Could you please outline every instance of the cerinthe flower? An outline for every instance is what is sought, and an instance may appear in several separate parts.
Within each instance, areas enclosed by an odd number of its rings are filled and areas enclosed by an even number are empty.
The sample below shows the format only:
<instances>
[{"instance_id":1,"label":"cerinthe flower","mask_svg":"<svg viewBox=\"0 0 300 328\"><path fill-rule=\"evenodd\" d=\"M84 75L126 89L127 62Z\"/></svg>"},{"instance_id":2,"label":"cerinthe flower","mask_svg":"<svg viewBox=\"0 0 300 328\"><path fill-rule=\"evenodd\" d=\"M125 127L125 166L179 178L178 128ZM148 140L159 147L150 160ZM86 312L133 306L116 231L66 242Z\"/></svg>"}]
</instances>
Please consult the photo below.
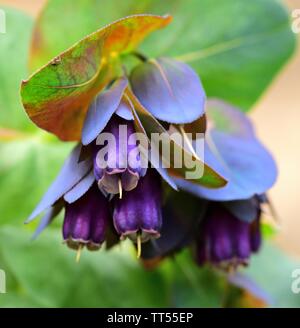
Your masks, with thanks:
<instances>
[{"instance_id":1,"label":"cerinthe flower","mask_svg":"<svg viewBox=\"0 0 300 328\"><path fill-rule=\"evenodd\" d=\"M225 187L214 190L197 185L183 179L176 179L176 183L182 189L180 198L187 197L187 193L194 194L190 197L189 207L194 206L197 212L197 206L201 201L202 211L198 209L198 216L189 222L186 218L186 213L182 209L182 204L178 201L167 203L163 212L170 213L179 222L175 225L170 224L171 220L163 228L162 236L157 242L156 248L149 242L144 248L143 257L147 259L161 258L181 249L187 245L198 245L198 261L201 265L205 263L210 263L219 267L230 267L248 263L251 254L259 250L261 239L260 229L261 203L269 201L263 196L275 182L277 174L276 165L272 157L256 136L252 124L242 112L223 102L209 99L207 108L208 128L206 136L205 161L218 172L227 178L228 183ZM207 205L209 210L205 210Z\"/></svg>"},{"instance_id":2,"label":"cerinthe flower","mask_svg":"<svg viewBox=\"0 0 300 328\"><path fill-rule=\"evenodd\" d=\"M123 199L115 199L113 217L115 229L123 238L128 237L134 241L139 241L140 237L141 242L145 242L152 238L158 238L160 235L160 231L162 223L161 205L162 199L162 192L161 179L157 172L153 169L148 169L147 173L141 180L138 186L133 191L125 193Z\"/></svg>"},{"instance_id":3,"label":"cerinthe flower","mask_svg":"<svg viewBox=\"0 0 300 328\"><path fill-rule=\"evenodd\" d=\"M64 240L70 248L77 250L85 246L90 250L96 250L100 248L105 239L107 225L110 219L109 205L107 200L98 189L96 185L93 185L88 192L78 200L71 204L66 203L65 208L65 214L63 226L63 236Z\"/></svg>"},{"instance_id":4,"label":"cerinthe flower","mask_svg":"<svg viewBox=\"0 0 300 328\"><path fill-rule=\"evenodd\" d=\"M79 142L65 163L60 173L27 221L30 221L40 214L45 213L35 235L39 234L55 217L64 207L65 211L63 238L70 247L80 250L84 246L89 249L98 249L105 240L106 227L113 221L115 232L123 238L128 237L138 244L159 237L163 220L161 211L162 183L163 178L171 187L177 190L177 186L169 175L183 176L187 170L187 165L179 169L172 167L168 170L162 167L155 167L147 170L138 165L134 167L130 163L128 154L135 145L128 142L135 131L144 134L149 142L149 134L165 132L169 136L165 128L173 124L182 125L192 123L200 118L205 119L205 94L199 76L186 64L170 58L148 59L141 55L142 61L127 76L121 68L123 54L130 55L141 39L152 31L167 24L170 20L169 16L136 15L122 19L87 37L52 61L22 84L22 97L24 106L33 121L39 126L55 134L63 140ZM103 133L110 133L116 141L116 147L107 147L108 165L104 167L98 163L98 154L107 146L97 142ZM225 180L207 166L207 179L203 179L203 185L212 183L214 188L226 184ZM41 93L39 89L49 87L35 82L41 78L48 83L46 76L50 71L58 79L51 84L51 97L46 93ZM127 126L127 134L121 138L119 133L123 126ZM68 79L75 74L77 79L74 85ZM37 94L42 95L40 100L35 99ZM155 158L156 163L163 160Z\"/></svg>"},{"instance_id":5,"label":"cerinthe flower","mask_svg":"<svg viewBox=\"0 0 300 328\"><path fill-rule=\"evenodd\" d=\"M114 115L109 122L103 131L105 133L109 133L113 138L114 142L101 146L96 145L93 147L94 173L96 179L98 183L99 188L108 194L119 194L122 199L122 190L129 191L136 187L140 178L145 175L147 169L142 167L141 158L138 149L137 141L134 137L135 131L134 126L132 121L128 121L116 115ZM106 153L105 162L103 166L99 162L98 154L105 148ZM136 155L134 165L131 165L131 162L128 158L132 152Z\"/></svg>"},{"instance_id":6,"label":"cerinthe flower","mask_svg":"<svg viewBox=\"0 0 300 328\"><path fill-rule=\"evenodd\" d=\"M211 172L229 181L226 187L217 190L188 181L173 167L168 171L159 167L146 170L142 165L132 166L128 155L137 145L128 141L138 129L148 137L152 133L165 131L165 127L175 127L183 133L188 126L195 132L193 125L205 116L205 94L199 77L187 64L168 58L144 59L127 75L120 76L120 71L114 64L119 65L121 60L112 46L114 33L104 33L106 38L101 45L101 65L92 79L79 84L82 88L73 92L62 93L60 86L52 88L51 97L39 103L26 93L31 90L35 96L40 88L37 83L23 83L23 99L29 112L40 114L30 116L41 126L65 140L81 140L65 163L59 175L30 217L29 221L45 211L36 234L40 233L64 207L65 211L63 238L70 247L80 251L83 246L91 250L98 249L105 240L107 226L113 221L115 231L122 238L128 237L136 243L140 254L140 243L162 236L157 241L157 250L164 249L169 253L197 240L199 264L210 263L227 266L246 263L252 253L258 250L261 238L259 228L260 205L253 206L252 201L257 199L257 195L265 193L276 180L276 168L273 159L257 139L251 124L240 111L218 101L209 102L207 114L209 122L206 135L205 162ZM177 208L182 205L180 200L171 204L173 211L162 211L162 178L176 190L178 186L183 190L194 195L193 202L209 203L208 209L201 221L188 211L183 213ZM52 61L49 70L54 70L56 77L57 69L74 70L81 66L84 79L87 61L89 70L93 68L89 61L73 58L74 64L66 67L68 52L64 52L58 62ZM127 20L145 20L141 15L118 21L107 29L117 28L131 37L135 31L129 31L134 24L127 24ZM98 142L98 138L108 132L115 140L115 148ZM98 154L107 150L107 165L102 167ZM32 77L36 78L46 73L43 68ZM55 126L54 118L63 118L59 125ZM163 213L171 213L164 225ZM120 132L125 125L127 134L120 137ZM246 210L240 205L243 201L247 203ZM93 37L101 37L103 32L96 33ZM129 40L128 49L123 49L126 54L131 46ZM173 172L175 181L168 175ZM98 68L98 56L94 64ZM201 154L192 154L199 159ZM194 218L187 221L186 215ZM43 118L44 113L50 122ZM67 80L64 87L69 85Z\"/></svg>"},{"instance_id":7,"label":"cerinthe flower","mask_svg":"<svg viewBox=\"0 0 300 328\"><path fill-rule=\"evenodd\" d=\"M231 211L223 206L222 203L215 203L211 202L208 208L207 213L201 222L197 238L196 255L196 260L199 265L203 265L206 263L210 263L221 268L228 269L232 267L234 268L240 265L247 265L251 254L258 251L261 243L260 222L260 214L261 212L259 203L257 201L257 211L256 216L252 222L243 221L233 215Z\"/></svg>"},{"instance_id":8,"label":"cerinthe flower","mask_svg":"<svg viewBox=\"0 0 300 328\"><path fill-rule=\"evenodd\" d=\"M35 210L30 217L29 221L41 213L47 211L37 230L36 235L40 233L54 218L62 208L66 208L63 230L63 237L69 247L80 251L84 246L89 250L98 249L105 240L105 233L106 227L111 220L108 208L112 208L113 222L116 232L122 238L128 237L138 244L139 252L141 242L145 242L152 238L159 238L162 224L161 202L162 194L162 178L176 190L176 185L162 166L146 170L140 163L141 157L137 156L137 166L132 166L129 157L130 152L138 146L134 135L136 128L134 121L134 115L135 108L128 95L133 94L125 91L129 88L129 83L126 77L122 77L113 81L95 97L88 110L82 132L82 144L77 145L64 165L59 175ZM131 82L140 97L149 107L150 112L168 123L173 122L184 124L204 114L204 93L199 78L187 65L167 59L161 59L154 63L142 63L131 77ZM161 102L169 111L174 105L174 113L162 116L157 114L164 108L158 108L156 103L151 104L144 98L150 91L154 99L161 96ZM115 140L114 146L98 143L99 138L108 132ZM189 91L194 91L189 95L188 90L180 98L184 85L176 82L180 73L185 81L185 86L189 85ZM99 165L98 154L105 149L107 153L107 159L106 166ZM184 98L189 99L189 112L185 106ZM139 85L137 81L141 79L145 82L139 84L143 91L139 93ZM175 93L170 99L170 86ZM125 127L125 135L120 132ZM166 89L166 77L169 84ZM118 193L120 197L112 197ZM151 84L154 89L149 91ZM135 102L140 101L135 97Z\"/></svg>"}]
</instances>

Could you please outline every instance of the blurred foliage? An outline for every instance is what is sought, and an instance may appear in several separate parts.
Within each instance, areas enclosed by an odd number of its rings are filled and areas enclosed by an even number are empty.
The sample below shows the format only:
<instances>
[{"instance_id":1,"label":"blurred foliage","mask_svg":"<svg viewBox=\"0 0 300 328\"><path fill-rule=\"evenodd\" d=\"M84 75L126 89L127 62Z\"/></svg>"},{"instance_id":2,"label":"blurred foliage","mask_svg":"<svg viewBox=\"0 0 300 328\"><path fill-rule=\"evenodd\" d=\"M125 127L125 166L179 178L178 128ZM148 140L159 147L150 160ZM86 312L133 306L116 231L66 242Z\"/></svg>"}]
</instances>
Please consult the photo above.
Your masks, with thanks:
<instances>
[{"instance_id":1,"label":"blurred foliage","mask_svg":"<svg viewBox=\"0 0 300 328\"><path fill-rule=\"evenodd\" d=\"M268 85L277 72L293 51L295 44L295 37L291 31L289 17L279 0L255 0L247 1L225 0L145 0L141 1L133 0L125 0L119 1L117 7L115 1L109 0L94 0L90 1L82 0L51 0L39 19L35 29L32 48L31 65L32 69L38 68L88 34L119 18L138 13L161 14L170 14L174 17L173 21L168 27L149 36L142 45L141 50L147 56L169 56L176 57L189 63L199 73L208 96L220 98L246 110L250 108Z\"/></svg>"},{"instance_id":2,"label":"blurred foliage","mask_svg":"<svg viewBox=\"0 0 300 328\"><path fill-rule=\"evenodd\" d=\"M74 253L61 244L61 233L58 224L54 224L36 241L30 242L32 228L23 226L23 222L54 177L72 145L59 142L53 137L37 129L26 116L20 104L19 87L21 80L28 77L26 65L29 42L33 24L32 19L20 12L6 8L8 33L0 36L0 188L1 192L0 209L0 268L5 270L7 275L7 294L0 294L0 307L117 306L176 306L180 307L191 306L218 307L226 305L255 306L259 303L252 302L244 295L240 302L229 300L230 295L241 295L240 290L230 288L230 294L224 277L209 269L200 269L194 264L188 251L180 253L175 259L166 260L157 269L146 271L135 258L132 246L126 243L107 252L103 251L92 253L84 252L79 265L75 263ZM236 1L197 0L174 1L168 0L122 1L116 6L114 1L104 0L52 0L38 21L34 41L42 52L31 63L35 68L94 30L115 19L125 15L142 12L174 14L174 22L164 31L158 32L143 44L142 51L152 56L163 54L186 58L201 76L209 96L217 96L248 109L264 90L278 70L291 54L294 46L294 38L289 28L288 15L278 1L270 0ZM246 272L262 286L274 300L274 306L300 306L300 299L290 291L291 273L300 263L292 261L268 244L258 256L254 257L251 266Z\"/></svg>"},{"instance_id":3,"label":"blurred foliage","mask_svg":"<svg viewBox=\"0 0 300 328\"><path fill-rule=\"evenodd\" d=\"M7 34L0 34L0 79L1 83L0 94L0 127L21 129L22 130L32 128L33 124L28 120L27 116L22 107L19 95L20 81L26 78L27 74L27 63L28 59L27 54L29 48L33 22L31 18L21 12L11 9L5 8L7 19Z\"/></svg>"}]
</instances>

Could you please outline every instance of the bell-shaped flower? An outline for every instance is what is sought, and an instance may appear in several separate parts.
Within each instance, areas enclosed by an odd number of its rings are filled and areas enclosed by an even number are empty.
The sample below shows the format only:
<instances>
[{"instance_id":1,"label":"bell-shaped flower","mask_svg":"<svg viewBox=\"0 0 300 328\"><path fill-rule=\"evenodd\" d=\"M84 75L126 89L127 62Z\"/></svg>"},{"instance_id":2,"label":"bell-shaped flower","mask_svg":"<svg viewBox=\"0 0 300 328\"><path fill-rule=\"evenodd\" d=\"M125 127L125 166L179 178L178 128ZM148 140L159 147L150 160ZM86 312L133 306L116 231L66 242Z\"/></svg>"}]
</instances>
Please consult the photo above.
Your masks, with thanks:
<instances>
[{"instance_id":1,"label":"bell-shaped flower","mask_svg":"<svg viewBox=\"0 0 300 328\"><path fill-rule=\"evenodd\" d=\"M140 178L145 175L147 169L146 165L143 164L139 150L137 141L135 137L135 129L132 121L128 121L116 115L114 115L98 138L93 150L94 172L99 188L107 194L118 194L122 195L122 190L129 191L136 187ZM102 146L98 145L102 137L107 144Z\"/></svg>"},{"instance_id":2,"label":"bell-shaped flower","mask_svg":"<svg viewBox=\"0 0 300 328\"><path fill-rule=\"evenodd\" d=\"M105 239L107 225L110 219L109 205L107 200L98 189L96 185L95 185L86 192L82 197L73 203L70 204L66 203L65 208L65 214L63 226L63 238L69 247L77 250L85 246L90 250L96 250L100 248Z\"/></svg>"},{"instance_id":3,"label":"bell-shaped flower","mask_svg":"<svg viewBox=\"0 0 300 328\"><path fill-rule=\"evenodd\" d=\"M235 210L231 210L222 203L211 202L208 207L207 212L200 224L199 231L197 237L196 256L196 260L199 265L203 265L207 263L226 269L235 268L240 265L247 265L250 258L251 254L258 251L261 243L260 220L261 210L259 200L249 199L248 202L256 201L256 212L254 218L250 221L243 220L234 215Z\"/></svg>"},{"instance_id":4,"label":"bell-shaped flower","mask_svg":"<svg viewBox=\"0 0 300 328\"><path fill-rule=\"evenodd\" d=\"M162 223L161 205L162 203L162 194L161 179L155 169L148 169L147 173L140 181L139 185L134 190L124 193L123 199L115 199L114 206L113 219L115 228L122 238L128 237L136 242L140 239L142 243L145 242L152 238L158 238L160 235L160 231Z\"/></svg>"}]
</instances>

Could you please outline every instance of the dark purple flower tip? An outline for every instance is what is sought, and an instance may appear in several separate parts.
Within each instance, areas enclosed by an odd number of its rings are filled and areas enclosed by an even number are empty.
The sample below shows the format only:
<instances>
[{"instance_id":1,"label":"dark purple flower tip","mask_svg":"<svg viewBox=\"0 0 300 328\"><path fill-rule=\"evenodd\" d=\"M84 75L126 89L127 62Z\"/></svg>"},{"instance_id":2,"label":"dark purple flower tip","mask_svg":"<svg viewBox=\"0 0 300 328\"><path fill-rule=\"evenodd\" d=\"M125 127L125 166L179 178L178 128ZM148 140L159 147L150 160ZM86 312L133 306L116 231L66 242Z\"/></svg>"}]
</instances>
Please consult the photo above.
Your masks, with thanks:
<instances>
[{"instance_id":1,"label":"dark purple flower tip","mask_svg":"<svg viewBox=\"0 0 300 328\"><path fill-rule=\"evenodd\" d=\"M129 237L131 239L135 242L137 241L137 236L139 235L142 242L145 242L151 238L157 238L160 236L159 232L162 224L161 205L162 192L161 189L161 180L159 174L153 169L149 169L147 173L140 181L137 187L133 191L124 193L123 199L116 199L113 216L114 225L116 230L121 236L121 238Z\"/></svg>"},{"instance_id":2,"label":"dark purple flower tip","mask_svg":"<svg viewBox=\"0 0 300 328\"><path fill-rule=\"evenodd\" d=\"M116 194L120 193L120 190L131 191L136 187L140 178L145 175L147 169L142 167L142 162L138 148L138 143L135 137L135 131L133 122L124 119L116 115L114 115L103 132L107 134L108 132L115 142L106 141L106 137L104 133L103 138L100 142L101 134L96 140L104 145L96 145L94 148L94 173L100 189L109 194Z\"/></svg>"},{"instance_id":3,"label":"dark purple flower tip","mask_svg":"<svg viewBox=\"0 0 300 328\"><path fill-rule=\"evenodd\" d=\"M227 209L219 203L211 203L209 207L206 215L201 223L201 228L197 243L196 259L199 265L203 265L206 263L210 263L221 268L227 269L241 265L239 264L246 265L247 264L252 252L258 251L261 242L260 225L259 219L260 215L260 211L259 211L255 220L251 223L239 220Z\"/></svg>"},{"instance_id":4,"label":"dark purple flower tip","mask_svg":"<svg viewBox=\"0 0 300 328\"><path fill-rule=\"evenodd\" d=\"M87 192L87 193L74 203L70 204L66 203L65 208L65 216L63 226L63 236L64 240L70 248L77 250L80 246L85 246L91 250L95 250L99 249L105 238L107 224L110 217L108 202L95 185Z\"/></svg>"}]
</instances>

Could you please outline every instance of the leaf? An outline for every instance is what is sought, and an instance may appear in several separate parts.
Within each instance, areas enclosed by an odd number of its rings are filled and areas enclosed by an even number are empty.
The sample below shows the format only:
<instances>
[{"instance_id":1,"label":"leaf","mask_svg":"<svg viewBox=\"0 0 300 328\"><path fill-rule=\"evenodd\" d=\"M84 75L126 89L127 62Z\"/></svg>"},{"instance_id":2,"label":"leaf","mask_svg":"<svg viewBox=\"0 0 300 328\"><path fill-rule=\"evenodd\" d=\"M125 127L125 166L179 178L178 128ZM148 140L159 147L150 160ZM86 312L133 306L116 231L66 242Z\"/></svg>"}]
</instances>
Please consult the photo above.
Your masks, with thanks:
<instances>
[{"instance_id":1,"label":"leaf","mask_svg":"<svg viewBox=\"0 0 300 328\"><path fill-rule=\"evenodd\" d=\"M211 188L219 188L226 185L226 181L222 176L218 174L207 165L199 158L195 158L195 156L184 149L178 144L171 139L169 135L159 122L140 104L138 100L128 88L125 93L132 103L132 110L135 120L137 131L145 131L150 142L151 138L151 135L158 133L161 138L162 147L163 149L163 145L170 145L170 158L167 158L165 153L159 151L159 145L156 145L156 151L160 154L163 164L167 165L170 164L170 168L168 168L169 173L177 176L178 177L187 178L187 172L195 170L195 167L203 168L203 175L189 183L202 185ZM182 161L182 167L175 167L174 162L174 153L185 158ZM150 143L154 146L154 143Z\"/></svg>"},{"instance_id":2,"label":"leaf","mask_svg":"<svg viewBox=\"0 0 300 328\"><path fill-rule=\"evenodd\" d=\"M170 259L171 263L170 264L172 272L171 298L173 302L173 307L185 308L188 307L202 307L217 308L222 307L225 293L224 284L224 277L218 276L216 272L209 268L199 268L191 257L188 250L186 250L177 255L174 259Z\"/></svg>"},{"instance_id":3,"label":"leaf","mask_svg":"<svg viewBox=\"0 0 300 328\"><path fill-rule=\"evenodd\" d=\"M132 5L132 7L136 7L136 0L123 0L116 3L115 1L97 0L90 1L82 0L78 0L75 2L71 0L49 0L45 5L35 25L31 46L30 63L31 70L34 71L46 64L60 53L64 51L88 35L114 21L135 13L135 11L129 14L128 6ZM57 15L57 12L64 13L64 15Z\"/></svg>"},{"instance_id":4,"label":"leaf","mask_svg":"<svg viewBox=\"0 0 300 328\"><path fill-rule=\"evenodd\" d=\"M25 305L39 307L143 307L168 307L168 290L162 273L158 270L146 273L132 254L132 246L123 243L121 252L119 247L109 251L101 250L97 252L83 252L79 265L75 261L75 253L62 244L61 232L56 229L45 230L44 237L29 243L30 234L19 228L6 227L0 230L1 268L6 271L9 298L4 294L0 294L0 306L10 306L21 307Z\"/></svg>"},{"instance_id":5,"label":"leaf","mask_svg":"<svg viewBox=\"0 0 300 328\"><path fill-rule=\"evenodd\" d=\"M205 93L198 75L186 64L169 58L159 58L141 64L134 68L130 76L130 80L133 91L143 106L154 116L158 119L170 123L190 123L194 121L204 114Z\"/></svg>"},{"instance_id":6,"label":"leaf","mask_svg":"<svg viewBox=\"0 0 300 328\"><path fill-rule=\"evenodd\" d=\"M14 129L32 130L33 126L22 109L22 105L18 96L19 90L19 85L21 80L27 76L27 55L32 28L32 19L24 13L10 8L4 8L8 27L7 33L0 35L0 60L1 64L0 69L0 79L1 83L0 94L0 140L5 132L4 128L6 128L6 134L7 138L13 137L12 133Z\"/></svg>"},{"instance_id":7,"label":"leaf","mask_svg":"<svg viewBox=\"0 0 300 328\"><path fill-rule=\"evenodd\" d=\"M79 140L86 111L96 94L100 91L118 74L119 66L118 56L131 51L151 32L168 24L171 20L170 16L163 16L142 15L123 18L91 34L80 41L71 48L57 56L53 60L36 72L27 80L22 82L21 94L24 107L31 120L41 128L53 133L63 140Z\"/></svg>"},{"instance_id":8,"label":"leaf","mask_svg":"<svg viewBox=\"0 0 300 328\"><path fill-rule=\"evenodd\" d=\"M18 223L21 227L24 221L29 215L45 191L53 181L61 166L71 150L71 145L51 141L44 139L45 135L26 135L23 139L7 142L0 142L0 185L1 195L0 210L1 216L0 221L0 225Z\"/></svg>"},{"instance_id":9,"label":"leaf","mask_svg":"<svg viewBox=\"0 0 300 328\"><path fill-rule=\"evenodd\" d=\"M255 136L250 120L242 113L237 109L225 104L221 101L213 100L209 100L207 107L207 115L211 128L206 134L205 161L211 168L223 176L229 182L226 186L216 190L212 190L195 185L181 179L176 179L176 183L179 187L196 195L207 199L221 201L226 201L246 199L250 198L256 194L262 194L270 188L276 180L277 174L277 169L274 160L267 150Z\"/></svg>"},{"instance_id":10,"label":"leaf","mask_svg":"<svg viewBox=\"0 0 300 328\"><path fill-rule=\"evenodd\" d=\"M89 107L84 123L82 133L82 141L83 145L87 145L94 141L97 137L102 131L105 127L113 114L117 110L122 98L124 91L128 84L127 79L121 78L114 82L114 83L109 89L102 92L96 97Z\"/></svg>"},{"instance_id":11,"label":"leaf","mask_svg":"<svg viewBox=\"0 0 300 328\"><path fill-rule=\"evenodd\" d=\"M300 304L299 294L292 292L292 284L295 279L292 276L293 271L299 268L300 262L291 258L271 242L267 242L257 256L253 256L251 263L247 270L245 270L246 274L254 280L270 295L273 301L272 307L295 307L299 308Z\"/></svg>"},{"instance_id":12,"label":"leaf","mask_svg":"<svg viewBox=\"0 0 300 328\"><path fill-rule=\"evenodd\" d=\"M163 56L170 56L187 63L200 75L207 96L223 99L245 111L249 110L262 94L291 55L295 49L296 40L290 26L290 16L287 10L280 1L268 0L239 1L233 0L220 1L216 0L201 0L163 1L163 6L159 0L149 1L142 10L146 12L159 14L161 10L165 12L167 7L169 13L174 17L174 23L159 35L153 35L142 45L141 50L148 56L156 57Z\"/></svg>"},{"instance_id":13,"label":"leaf","mask_svg":"<svg viewBox=\"0 0 300 328\"><path fill-rule=\"evenodd\" d=\"M290 56L295 48L295 36L291 32L289 14L280 1L268 0L239 1L233 0L220 1L216 0L146 0L142 1L130 0L115 1L109 0L95 0L88 3L84 0L79 0L75 3L71 0L50 0L37 23L34 34L33 45L33 66L37 68L87 34L98 28L99 24L103 26L108 23L127 15L144 13L161 14L170 13L174 18L173 23L167 28L148 37L140 48L147 57L171 56L185 61L192 66L201 77L207 96L221 98L239 107L243 110L248 110L257 100ZM61 11L65 15L56 15Z\"/></svg>"}]
</instances>

